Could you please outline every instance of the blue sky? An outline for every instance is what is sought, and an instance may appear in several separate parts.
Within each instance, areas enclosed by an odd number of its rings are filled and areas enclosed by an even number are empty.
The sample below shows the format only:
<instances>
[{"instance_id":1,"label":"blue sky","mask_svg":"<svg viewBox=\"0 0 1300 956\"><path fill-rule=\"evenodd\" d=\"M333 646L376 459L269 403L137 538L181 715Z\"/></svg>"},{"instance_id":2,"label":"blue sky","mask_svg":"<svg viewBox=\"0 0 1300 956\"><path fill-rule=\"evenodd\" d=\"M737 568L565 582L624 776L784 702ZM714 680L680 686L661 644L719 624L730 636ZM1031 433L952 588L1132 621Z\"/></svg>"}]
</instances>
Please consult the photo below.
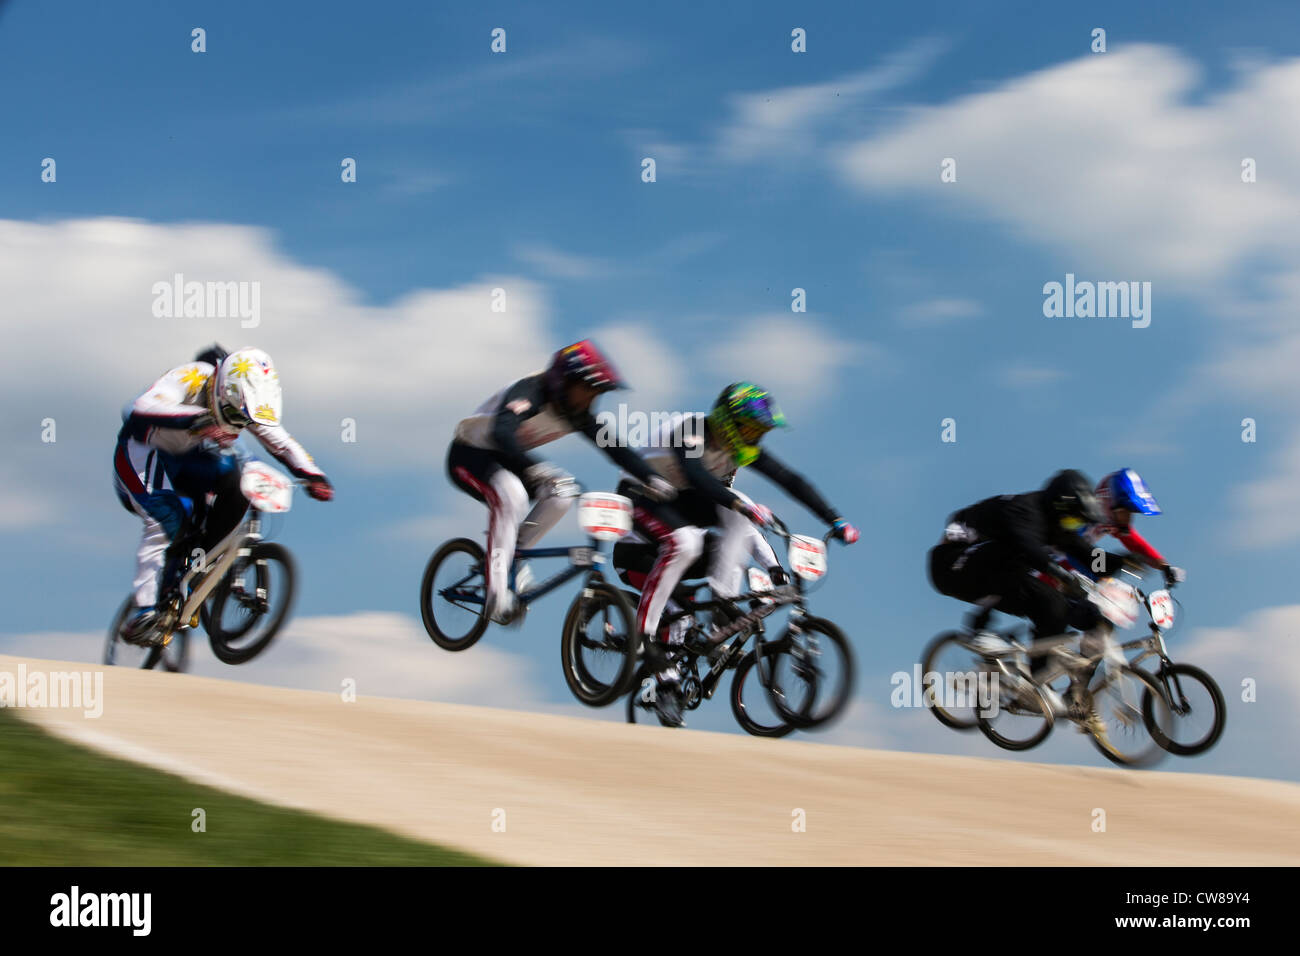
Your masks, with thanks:
<instances>
[{"instance_id":1,"label":"blue sky","mask_svg":"<svg viewBox=\"0 0 1300 956\"><path fill-rule=\"evenodd\" d=\"M989 494L1030 489L1058 467L1141 470L1166 512L1141 527L1189 576L1174 654L1214 669L1232 704L1229 732L1214 754L1166 768L1300 778L1300 759L1271 745L1297 728L1289 691L1300 674L1293 567L1300 533L1300 424L1296 418L1300 139L1284 120L1300 103L1300 38L1294 7L1095 4L1087 12L1028 4L788 5L473 5L39 4L17 0L0 11L4 138L0 143L0 288L6 289L6 353L21 361L3 388L8 463L0 469L0 570L8 610L0 650L90 656L130 577L137 526L113 499L107 466L122 403L207 341L266 346L282 366L289 426L340 486L336 503L301 502L280 531L303 565L297 626L268 655L238 672L200 661L201 672L329 689L361 667L374 674L369 692L554 708L568 706L554 645L566 597L536 608L522 633L492 631L474 662L451 661L411 626L423 561L444 537L480 530L481 514L446 484L441 463L453 421L564 342L595 333L634 381L633 408L701 409L730 378L754 377L778 394L794 427L771 442L865 532L858 547L833 550L831 576L813 606L851 633L861 661L860 704L828 740L993 755L991 744L949 734L927 715L888 707L889 674L908 668L929 636L959 620L960 606L929 591L923 560L949 511ZM245 333L233 319L154 319L150 285L174 274L262 282L264 323ZM1120 319L1044 319L1042 285L1065 277L1153 282L1153 324L1139 331ZM572 439L554 450L590 486L613 484L613 467ZM1094 763L1076 735L1060 734L1033 758ZM815 528L815 521L752 476L739 487ZM720 699L690 722L713 730L733 727ZM512 303L504 317L486 310L489 290L502 287ZM1242 679L1259 681L1259 703L1239 702ZM939 161L957 158L957 182L939 183ZM1257 159L1259 182L1240 182L1241 158ZM357 159L358 182L339 182L342 158ZM339 441L342 418L357 419L358 442ZM207 30L207 53L190 52L191 28ZM507 29L507 52L489 52L492 28ZM807 30L808 53L790 52L792 28ZM807 290L808 313L790 312L792 288ZM957 419L957 443L939 442L943 418ZM1092 28L1107 30L1107 53L1090 52ZM44 417L58 421L58 442L39 441ZM40 181L42 158L57 160L57 183ZM657 182L640 181L644 156L657 159ZM1244 417L1257 420L1258 442L1240 441Z\"/></svg>"}]
</instances>

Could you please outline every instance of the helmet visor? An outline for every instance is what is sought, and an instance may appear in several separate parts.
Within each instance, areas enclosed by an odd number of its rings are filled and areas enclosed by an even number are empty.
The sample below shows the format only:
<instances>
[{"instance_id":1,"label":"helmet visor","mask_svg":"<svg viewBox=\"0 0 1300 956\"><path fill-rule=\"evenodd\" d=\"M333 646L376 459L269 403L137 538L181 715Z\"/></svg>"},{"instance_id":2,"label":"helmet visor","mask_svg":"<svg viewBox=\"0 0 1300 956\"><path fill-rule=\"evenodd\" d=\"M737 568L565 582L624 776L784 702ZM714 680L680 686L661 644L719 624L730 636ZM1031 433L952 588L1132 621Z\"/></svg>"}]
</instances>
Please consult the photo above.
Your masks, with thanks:
<instances>
[{"instance_id":1,"label":"helmet visor","mask_svg":"<svg viewBox=\"0 0 1300 956\"><path fill-rule=\"evenodd\" d=\"M736 423L737 434L745 445L755 445L766 432L770 430L770 426L751 420L743 420Z\"/></svg>"},{"instance_id":2,"label":"helmet visor","mask_svg":"<svg viewBox=\"0 0 1300 956\"><path fill-rule=\"evenodd\" d=\"M221 411L226 423L234 427L241 428L248 427L253 421L246 415L242 409L227 404L223 404Z\"/></svg>"}]
</instances>

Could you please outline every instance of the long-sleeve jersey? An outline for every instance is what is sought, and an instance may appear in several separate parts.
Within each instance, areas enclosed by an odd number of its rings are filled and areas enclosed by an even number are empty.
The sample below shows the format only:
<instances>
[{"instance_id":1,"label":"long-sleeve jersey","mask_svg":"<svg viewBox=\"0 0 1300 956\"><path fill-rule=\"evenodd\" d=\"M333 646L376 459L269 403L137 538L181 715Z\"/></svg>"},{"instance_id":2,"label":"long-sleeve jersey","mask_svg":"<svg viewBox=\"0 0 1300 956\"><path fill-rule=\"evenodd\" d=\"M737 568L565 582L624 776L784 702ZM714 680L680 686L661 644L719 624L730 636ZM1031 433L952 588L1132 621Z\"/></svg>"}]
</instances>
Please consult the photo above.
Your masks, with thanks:
<instances>
[{"instance_id":1,"label":"long-sleeve jersey","mask_svg":"<svg viewBox=\"0 0 1300 956\"><path fill-rule=\"evenodd\" d=\"M204 441L203 430L216 423L206 398L209 383L216 370L210 363L196 362L171 369L123 409L123 424L120 435L175 455L183 455L199 447ZM247 428L268 452L299 478L324 476L304 448L279 424L269 425L253 422Z\"/></svg>"},{"instance_id":2,"label":"long-sleeve jersey","mask_svg":"<svg viewBox=\"0 0 1300 956\"><path fill-rule=\"evenodd\" d=\"M1153 568L1161 568L1168 564L1165 558L1131 526L1126 528L1110 525L1098 525L1093 528L1090 534L1090 540L1095 542L1107 536L1113 536L1121 542L1129 552L1139 557Z\"/></svg>"},{"instance_id":3,"label":"long-sleeve jersey","mask_svg":"<svg viewBox=\"0 0 1300 956\"><path fill-rule=\"evenodd\" d=\"M528 451L574 432L582 434L603 451L617 466L646 482L654 473L644 459L624 443L619 436L604 434L600 425L590 411L574 416L566 415L546 397L543 374L539 372L521 379L483 402L473 414L459 422L455 430L455 439L463 444L500 453L511 470L520 473L540 461Z\"/></svg>"},{"instance_id":4,"label":"long-sleeve jersey","mask_svg":"<svg viewBox=\"0 0 1300 956\"><path fill-rule=\"evenodd\" d=\"M1050 520L1042 491L1022 494L994 496L951 514L946 536L949 540L970 542L997 541L1007 546L1032 569L1053 574L1059 574L1056 553L1061 553L1086 567L1092 556L1091 547L1086 536L1062 531Z\"/></svg>"},{"instance_id":5,"label":"long-sleeve jersey","mask_svg":"<svg viewBox=\"0 0 1300 956\"><path fill-rule=\"evenodd\" d=\"M663 477L680 490L693 489L705 495L724 508L734 507L739 495L731 489L738 467L729 451L708 440L706 414L674 415L663 427L655 447L646 453L646 461ZM840 516L803 476L786 466L769 451L764 448L750 467L771 480L828 524L832 523Z\"/></svg>"}]
</instances>

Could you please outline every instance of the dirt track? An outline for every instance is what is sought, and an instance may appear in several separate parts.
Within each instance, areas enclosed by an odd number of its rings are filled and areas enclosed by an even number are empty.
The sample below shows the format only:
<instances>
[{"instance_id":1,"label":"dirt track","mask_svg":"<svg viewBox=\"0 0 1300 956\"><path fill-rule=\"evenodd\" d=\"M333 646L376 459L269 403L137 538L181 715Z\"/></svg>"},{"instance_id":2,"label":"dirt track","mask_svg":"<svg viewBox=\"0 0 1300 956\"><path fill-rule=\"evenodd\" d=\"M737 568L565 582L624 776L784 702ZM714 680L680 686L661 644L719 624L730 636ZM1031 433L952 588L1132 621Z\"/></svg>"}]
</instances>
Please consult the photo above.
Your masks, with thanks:
<instances>
[{"instance_id":1,"label":"dirt track","mask_svg":"<svg viewBox=\"0 0 1300 956\"><path fill-rule=\"evenodd\" d=\"M104 677L104 714L89 720L78 710L28 710L26 716L64 737L250 796L384 828L503 860L529 864L1044 864L1300 864L1300 785L1253 779L1091 769L881 751L656 728L426 702L372 698L344 704L339 696L210 679L107 668ZM77 664L0 657L0 671L77 669ZM1106 832L1092 832L1094 807L1106 811ZM796 808L806 813L806 832L792 831ZM493 832L494 811L504 810L506 832Z\"/></svg>"}]
</instances>

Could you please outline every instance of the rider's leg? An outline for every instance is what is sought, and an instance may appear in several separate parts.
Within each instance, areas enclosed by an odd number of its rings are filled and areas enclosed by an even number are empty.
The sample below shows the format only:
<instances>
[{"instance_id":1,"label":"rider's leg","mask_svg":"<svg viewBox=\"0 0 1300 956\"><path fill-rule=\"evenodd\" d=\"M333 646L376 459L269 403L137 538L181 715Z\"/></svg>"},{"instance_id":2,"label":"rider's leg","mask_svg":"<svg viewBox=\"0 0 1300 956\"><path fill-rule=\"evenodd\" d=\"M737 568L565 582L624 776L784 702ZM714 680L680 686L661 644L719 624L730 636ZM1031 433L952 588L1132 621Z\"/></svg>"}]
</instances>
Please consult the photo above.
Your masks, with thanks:
<instances>
[{"instance_id":1,"label":"rider's leg","mask_svg":"<svg viewBox=\"0 0 1300 956\"><path fill-rule=\"evenodd\" d=\"M700 527L688 524L673 508L661 505L654 507L651 503L634 501L633 521L638 530L658 545L658 556L646 580L638 606L637 625L643 635L652 636L657 634L659 623L667 602L685 570L702 554L704 543L704 532Z\"/></svg>"},{"instance_id":2,"label":"rider's leg","mask_svg":"<svg viewBox=\"0 0 1300 956\"><path fill-rule=\"evenodd\" d=\"M178 490L196 500L202 500L208 493L214 496L211 503L207 504L202 537L198 545L209 553L240 524L248 508L248 502L240 487L241 469L235 456L212 451L204 450L175 460L174 483Z\"/></svg>"},{"instance_id":3,"label":"rider's leg","mask_svg":"<svg viewBox=\"0 0 1300 956\"><path fill-rule=\"evenodd\" d=\"M709 583L715 597L729 599L736 597L740 593L745 565L752 555L762 562L765 569L771 568L778 563L773 552L751 521L735 510L716 508L719 531L710 564Z\"/></svg>"},{"instance_id":4,"label":"rider's leg","mask_svg":"<svg viewBox=\"0 0 1300 956\"><path fill-rule=\"evenodd\" d=\"M132 439L119 443L114 455L114 484L122 505L143 520L142 536L137 551L137 568L133 583L134 601L137 611L129 623L144 624L169 587L174 584L176 561L173 545L185 527L189 515L188 502L172 489L170 480L158 460L156 450Z\"/></svg>"},{"instance_id":5,"label":"rider's leg","mask_svg":"<svg viewBox=\"0 0 1300 956\"><path fill-rule=\"evenodd\" d=\"M509 588L509 574L515 551L518 529L528 509L528 495L521 479L507 469L489 452L453 443L448 458L448 470L453 483L489 507L488 558L486 570L487 614L497 620L504 620L514 611L514 597Z\"/></svg>"},{"instance_id":6,"label":"rider's leg","mask_svg":"<svg viewBox=\"0 0 1300 956\"><path fill-rule=\"evenodd\" d=\"M542 488L532 508L524 519L518 531L517 549L528 549L533 547L561 520L571 507L576 496L577 486L567 482L565 487L557 492L555 487L549 485Z\"/></svg>"}]
</instances>

